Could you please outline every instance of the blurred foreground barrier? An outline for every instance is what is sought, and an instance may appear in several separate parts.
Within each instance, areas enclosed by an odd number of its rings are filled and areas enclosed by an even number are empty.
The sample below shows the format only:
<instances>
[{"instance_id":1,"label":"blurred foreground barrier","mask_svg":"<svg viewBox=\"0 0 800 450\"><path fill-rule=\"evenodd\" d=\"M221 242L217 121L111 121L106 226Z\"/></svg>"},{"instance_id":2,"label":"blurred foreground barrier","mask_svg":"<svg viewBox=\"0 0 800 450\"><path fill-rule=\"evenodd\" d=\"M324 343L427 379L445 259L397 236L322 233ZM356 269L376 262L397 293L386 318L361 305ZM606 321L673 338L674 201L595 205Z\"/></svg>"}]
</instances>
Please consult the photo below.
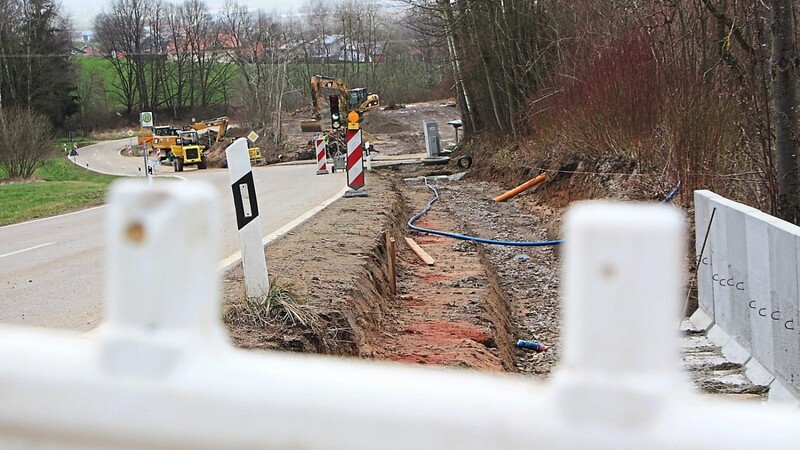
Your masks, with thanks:
<instances>
[{"instance_id":1,"label":"blurred foreground barrier","mask_svg":"<svg viewBox=\"0 0 800 450\"><path fill-rule=\"evenodd\" d=\"M99 333L91 337L40 329L0 328L0 448L57 448L482 449L589 448L630 449L722 448L726 449L797 448L793 432L800 420L798 412L743 403L712 401L691 393L679 368L676 329L683 285L685 236L682 216L672 207L652 205L582 204L569 211L566 228L564 288L565 312L563 362L547 386L527 378L296 354L244 352L230 347L219 319L220 306L216 268L218 238L217 205L211 188L199 185L178 190L129 182L115 185L110 195L109 222L107 318ZM162 270L171 266L180 277Z\"/></svg>"},{"instance_id":2,"label":"blurred foreground barrier","mask_svg":"<svg viewBox=\"0 0 800 450\"><path fill-rule=\"evenodd\" d=\"M745 365L747 375L756 385L770 386L769 401L787 402L796 406L800 397L800 337L798 323L799 298L798 293L798 259L800 228L755 209L732 201L708 191L695 191L696 252L698 264L698 298L699 308L690 319L697 328L709 330L709 339L721 347L726 358L733 362Z\"/></svg>"}]
</instances>

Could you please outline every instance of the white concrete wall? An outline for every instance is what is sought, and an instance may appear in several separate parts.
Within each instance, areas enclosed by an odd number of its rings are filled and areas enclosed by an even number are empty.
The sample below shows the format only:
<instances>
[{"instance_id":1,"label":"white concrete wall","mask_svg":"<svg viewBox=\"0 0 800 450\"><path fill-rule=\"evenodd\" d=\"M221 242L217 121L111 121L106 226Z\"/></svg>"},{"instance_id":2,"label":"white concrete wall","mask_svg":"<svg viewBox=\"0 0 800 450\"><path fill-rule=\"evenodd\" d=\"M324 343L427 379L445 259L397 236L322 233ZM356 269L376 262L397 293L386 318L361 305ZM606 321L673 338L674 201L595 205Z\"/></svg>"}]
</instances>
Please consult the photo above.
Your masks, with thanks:
<instances>
[{"instance_id":1,"label":"white concrete wall","mask_svg":"<svg viewBox=\"0 0 800 450\"><path fill-rule=\"evenodd\" d=\"M171 186L123 183L112 188L109 222L107 319L98 332L89 336L61 331L0 326L0 448L183 449L532 449L795 449L798 441L791 431L800 423L800 411L741 402L712 401L691 392L678 364L677 329L685 276L685 219L676 208L664 205L582 204L572 207L566 219L563 361L547 384L523 377L274 352L245 352L230 347L219 317L218 275L215 269L219 237L218 208L213 188L190 183L175 191ZM166 261L187 275L148 284L146 275Z\"/></svg>"},{"instance_id":2,"label":"white concrete wall","mask_svg":"<svg viewBox=\"0 0 800 450\"><path fill-rule=\"evenodd\" d=\"M710 254L709 264L700 263L698 273L698 290L700 310L692 317L694 322L706 324L705 315L709 318L712 326L708 336L716 343L723 346L723 351L730 360L747 365L749 374L757 384L769 385L777 377L776 390L787 390L792 397L800 398L800 336L796 330L798 311L798 252L800 248L800 228L747 206L728 200L709 191L695 191L695 198L697 250L698 255L713 211L714 216L704 253Z\"/></svg>"}]
</instances>

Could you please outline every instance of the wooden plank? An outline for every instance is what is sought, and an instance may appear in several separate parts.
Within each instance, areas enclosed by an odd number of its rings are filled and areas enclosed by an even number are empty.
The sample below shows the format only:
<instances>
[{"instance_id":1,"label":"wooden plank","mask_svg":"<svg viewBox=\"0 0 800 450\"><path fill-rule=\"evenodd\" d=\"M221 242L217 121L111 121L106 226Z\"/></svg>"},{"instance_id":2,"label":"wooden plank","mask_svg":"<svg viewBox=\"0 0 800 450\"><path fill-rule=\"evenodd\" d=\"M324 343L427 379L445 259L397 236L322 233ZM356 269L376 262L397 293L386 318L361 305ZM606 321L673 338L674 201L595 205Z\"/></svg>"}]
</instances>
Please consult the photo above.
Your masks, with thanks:
<instances>
[{"instance_id":1,"label":"wooden plank","mask_svg":"<svg viewBox=\"0 0 800 450\"><path fill-rule=\"evenodd\" d=\"M424 262L429 266L434 265L435 260L424 250L411 238L406 237L405 239L407 243L414 253Z\"/></svg>"}]
</instances>

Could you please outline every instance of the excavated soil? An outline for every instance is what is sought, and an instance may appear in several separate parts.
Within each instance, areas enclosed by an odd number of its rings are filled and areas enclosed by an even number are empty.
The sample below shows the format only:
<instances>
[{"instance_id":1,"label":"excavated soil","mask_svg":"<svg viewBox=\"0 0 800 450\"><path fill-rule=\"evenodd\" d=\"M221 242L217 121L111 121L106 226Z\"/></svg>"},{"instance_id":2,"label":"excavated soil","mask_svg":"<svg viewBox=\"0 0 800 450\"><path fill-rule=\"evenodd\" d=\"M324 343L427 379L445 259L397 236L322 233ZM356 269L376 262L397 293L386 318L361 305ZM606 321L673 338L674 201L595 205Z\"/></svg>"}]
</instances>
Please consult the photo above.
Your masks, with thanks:
<instances>
[{"instance_id":1,"label":"excavated soil","mask_svg":"<svg viewBox=\"0 0 800 450\"><path fill-rule=\"evenodd\" d=\"M306 324L292 323L276 317L267 323L253 323L234 313L242 309L244 300L241 266L231 271L224 280L225 314L233 340L243 348L277 349L354 356L422 364L432 364L497 371L517 371L514 342L518 334L496 275L482 253L474 248L466 250L449 239L409 234L401 225L414 209L423 207L430 197L426 190L410 186L390 177L371 174L366 181L369 197L343 199L335 203L296 230L265 248L271 277L283 285L291 285L316 316ZM397 293L390 293L386 231L395 239ZM456 217L449 214L432 214L420 223L435 227L450 228L458 226ZM418 259L405 242L405 236L411 236L437 260L432 267Z\"/></svg>"},{"instance_id":2,"label":"excavated soil","mask_svg":"<svg viewBox=\"0 0 800 450\"><path fill-rule=\"evenodd\" d=\"M600 161L551 167L547 181L505 203L493 202L493 198L514 185L501 176L490 182L479 180L488 176L475 170L460 181L435 176L453 174L453 165L442 167L402 166L367 175L368 198L342 198L290 233L265 248L272 282L292 289L301 300L302 317L292 321L278 307L267 317L255 321L247 314L241 265L231 270L224 279L224 314L231 337L239 347L316 353L502 372L518 372L547 378L558 360L561 351L558 246L516 247L487 245L410 231L405 224L412 215L426 207L434 192L421 180L423 175L438 191L441 199L416 224L422 227L507 241L540 241L560 238L560 217L569 201L595 197L643 200L661 199L671 188L669 180L621 175L614 162ZM688 331L681 344L686 352L684 363L698 388L708 393L759 397L764 394L741 376L742 367L721 366L719 351L692 341L695 335ZM396 292L391 292L387 233L394 239L396 250ZM423 263L404 241L410 236L436 260L432 267ZM517 339L536 340L549 348L542 354L516 348ZM524 176L539 174L523 167Z\"/></svg>"}]
</instances>

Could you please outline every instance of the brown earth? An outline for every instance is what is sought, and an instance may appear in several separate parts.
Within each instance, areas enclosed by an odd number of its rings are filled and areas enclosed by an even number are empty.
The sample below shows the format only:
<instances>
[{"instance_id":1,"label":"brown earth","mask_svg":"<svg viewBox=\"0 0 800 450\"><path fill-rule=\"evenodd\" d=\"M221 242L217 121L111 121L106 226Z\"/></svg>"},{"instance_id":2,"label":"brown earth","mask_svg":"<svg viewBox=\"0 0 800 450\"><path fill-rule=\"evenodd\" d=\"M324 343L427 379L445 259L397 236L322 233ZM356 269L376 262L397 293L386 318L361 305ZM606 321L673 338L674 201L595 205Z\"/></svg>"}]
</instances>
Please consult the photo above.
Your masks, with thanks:
<instances>
[{"instance_id":1,"label":"brown earth","mask_svg":"<svg viewBox=\"0 0 800 450\"><path fill-rule=\"evenodd\" d=\"M554 246L522 247L487 245L410 231L404 223L431 200L434 192L417 176L454 173L453 165L432 169L421 166L402 166L368 174L366 187L370 197L342 199L265 249L271 276L281 284L290 284L313 313L313 320L294 324L277 314L262 322L250 320L240 312L246 310L241 266L236 268L225 277L226 319L235 343L245 348L277 349L382 359L419 364L433 364L496 371L519 372L547 376L558 359L560 349L558 252ZM469 178L457 182L435 177L429 182L439 190L440 200L417 222L418 226L508 241L543 241L559 237L560 217L568 199L597 196L645 198L642 193L613 187L626 185L615 175L606 176L571 174L567 176L553 176L545 183L503 204L492 199L510 187ZM397 294L390 293L386 239L387 229L395 239L397 250ZM405 243L403 237L411 237L437 261L432 267L423 264ZM523 351L515 347L517 339L535 340L549 347L546 353Z\"/></svg>"},{"instance_id":2,"label":"brown earth","mask_svg":"<svg viewBox=\"0 0 800 450\"><path fill-rule=\"evenodd\" d=\"M240 313L245 307L241 266L234 269L225 277L225 317L234 340L240 347L311 352L500 371L547 374L559 355L557 252L546 247L525 250L515 247L487 246L409 231L404 223L432 198L432 191L421 182L409 183L402 179L427 172L419 167L415 173L406 168L383 174L368 173L367 188L370 197L342 199L265 249L272 279L292 287L315 314L306 324L292 323L276 315L266 323L249 320ZM495 203L491 199L504 190L499 186L477 181L438 182L441 198L432 211L417 222L417 226L477 234L500 239L543 240L557 210L530 203L524 211L518 203ZM385 230L395 238L397 251L397 294L390 293ZM432 266L424 265L403 241L406 236L413 237L437 262ZM535 339L551 348L547 353L533 353L516 349L516 339Z\"/></svg>"},{"instance_id":3,"label":"brown earth","mask_svg":"<svg viewBox=\"0 0 800 450\"><path fill-rule=\"evenodd\" d=\"M417 177L453 174L453 164L443 167L401 166L367 174L368 197L341 199L284 237L265 247L272 282L293 289L301 299L303 315L293 321L277 306L266 316L254 318L246 304L241 266L234 268L224 279L225 319L234 343L244 348L284 350L508 372L517 372L547 377L560 356L559 247L518 247L486 245L410 231L404 223L427 205L434 193ZM476 152L474 167L461 182L430 178L442 198L417 222L417 226L509 241L540 241L560 238L560 218L569 202L582 199L603 198L649 200L662 198L673 186L673 181L636 174L625 160L555 161L537 166L513 161L501 166ZM363 126L372 130L385 154L417 152L423 148L422 118L437 118L446 142L453 127L441 126L457 112L445 103L434 102L419 106L370 112ZM549 174L546 182L504 203L493 202L493 197L542 172ZM386 230L396 240L397 292L390 292ZM410 236L437 261L433 266L424 265L403 241ZM548 352L536 353L516 348L517 339L533 340L548 346ZM688 203L685 192L678 202Z\"/></svg>"}]
</instances>

